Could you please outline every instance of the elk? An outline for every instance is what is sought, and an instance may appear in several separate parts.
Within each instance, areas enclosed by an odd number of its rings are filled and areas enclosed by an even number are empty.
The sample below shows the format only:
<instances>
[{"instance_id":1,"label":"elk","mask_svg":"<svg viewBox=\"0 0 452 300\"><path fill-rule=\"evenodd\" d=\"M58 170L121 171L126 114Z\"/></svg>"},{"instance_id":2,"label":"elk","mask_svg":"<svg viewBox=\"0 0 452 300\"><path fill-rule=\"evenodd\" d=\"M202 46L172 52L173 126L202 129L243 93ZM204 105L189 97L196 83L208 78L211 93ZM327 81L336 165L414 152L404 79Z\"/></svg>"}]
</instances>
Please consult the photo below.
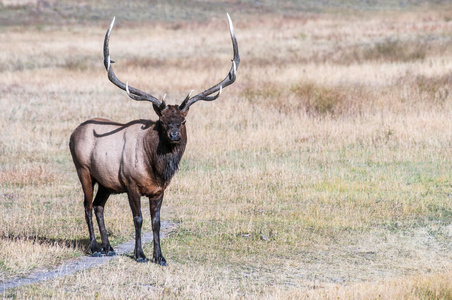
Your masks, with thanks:
<instances>
[{"instance_id":1,"label":"elk","mask_svg":"<svg viewBox=\"0 0 452 300\"><path fill-rule=\"evenodd\" d=\"M91 254L95 257L103 255L112 256L116 254L109 241L104 220L104 207L111 194L127 193L129 204L132 212L135 231L135 243L134 256L137 262L148 262L142 249L141 234L142 223L141 196L149 197L153 236L153 262L163 266L168 265L162 254L160 244L160 211L165 191L177 169L187 144L186 119L190 106L199 101L213 101L219 97L223 88L233 83L236 79L236 72L240 62L238 47L231 19L227 14L233 49L232 65L228 74L221 82L194 96L190 92L180 105L166 105L164 98L160 101L155 97L120 81L114 73L109 52L109 39L115 20L114 17L105 35L103 51L104 57L104 65L108 73L109 80L115 85L126 92L129 97L137 101L150 101L158 117L157 121L139 119L123 124L101 118L88 120L79 125L71 135L69 145L74 164L83 190L85 217L89 232ZM101 237L101 247L96 240L93 224L93 208L96 217ZM93 202L95 183L99 186Z\"/></svg>"}]
</instances>

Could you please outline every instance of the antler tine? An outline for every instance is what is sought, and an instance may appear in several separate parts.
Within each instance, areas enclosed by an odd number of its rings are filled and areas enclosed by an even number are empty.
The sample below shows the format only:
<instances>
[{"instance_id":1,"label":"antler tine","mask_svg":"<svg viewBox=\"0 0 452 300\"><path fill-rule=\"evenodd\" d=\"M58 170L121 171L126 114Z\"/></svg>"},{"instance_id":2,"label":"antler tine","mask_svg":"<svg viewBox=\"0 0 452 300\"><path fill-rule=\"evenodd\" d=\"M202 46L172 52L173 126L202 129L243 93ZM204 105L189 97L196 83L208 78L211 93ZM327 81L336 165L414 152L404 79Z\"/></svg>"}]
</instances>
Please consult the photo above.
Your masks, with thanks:
<instances>
[{"instance_id":1,"label":"antler tine","mask_svg":"<svg viewBox=\"0 0 452 300\"><path fill-rule=\"evenodd\" d=\"M105 35L103 52L104 56L104 65L108 73L108 77L111 82L121 89L126 91L129 97L134 100L139 101L149 101L155 105L162 111L166 106L166 104L163 100L161 103L158 99L151 95L144 92L133 87L128 85L128 82L125 84L117 78L113 70L112 63L115 63L110 59L109 48L109 43L110 35L114 25L115 17L114 17Z\"/></svg>"},{"instance_id":2,"label":"antler tine","mask_svg":"<svg viewBox=\"0 0 452 300\"><path fill-rule=\"evenodd\" d=\"M215 100L221 95L222 91L222 87L221 84L219 90L217 94L213 96L208 96L204 97L201 99L199 100L207 101L211 101Z\"/></svg>"},{"instance_id":3,"label":"antler tine","mask_svg":"<svg viewBox=\"0 0 452 300\"><path fill-rule=\"evenodd\" d=\"M191 105L200 100L208 101L212 101L218 98L221 93L223 88L233 83L236 79L236 72L240 63L240 58L239 54L237 41L235 35L233 25L231 20L229 14L227 14L229 26L230 33L233 46L233 51L234 55L231 68L228 74L221 82L202 92L190 98L190 93L180 106L180 109L185 112ZM212 94L218 92L215 96L209 96Z\"/></svg>"},{"instance_id":4,"label":"antler tine","mask_svg":"<svg viewBox=\"0 0 452 300\"><path fill-rule=\"evenodd\" d=\"M111 63L113 63L115 62L110 60L109 49L109 44L110 34L115 22L115 17L113 17L113 19L106 33L104 41L104 46L103 50L104 54L104 65L108 73Z\"/></svg>"},{"instance_id":5,"label":"antler tine","mask_svg":"<svg viewBox=\"0 0 452 300\"><path fill-rule=\"evenodd\" d=\"M190 97L194 90L191 90L186 97L183 102L184 102L188 101Z\"/></svg>"}]
</instances>

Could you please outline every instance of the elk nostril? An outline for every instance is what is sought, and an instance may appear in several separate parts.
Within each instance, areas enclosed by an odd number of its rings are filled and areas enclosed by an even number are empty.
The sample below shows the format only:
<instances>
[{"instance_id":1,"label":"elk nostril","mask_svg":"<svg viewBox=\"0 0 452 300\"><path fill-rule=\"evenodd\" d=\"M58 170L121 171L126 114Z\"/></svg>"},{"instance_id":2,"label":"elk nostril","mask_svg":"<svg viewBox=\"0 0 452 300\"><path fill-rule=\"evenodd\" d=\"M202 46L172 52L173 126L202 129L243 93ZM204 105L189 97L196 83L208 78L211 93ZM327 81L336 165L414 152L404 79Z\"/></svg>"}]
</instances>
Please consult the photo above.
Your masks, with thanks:
<instances>
[{"instance_id":1,"label":"elk nostril","mask_svg":"<svg viewBox=\"0 0 452 300\"><path fill-rule=\"evenodd\" d=\"M179 134L177 131L174 131L170 132L170 139L173 140L178 140L180 139Z\"/></svg>"}]
</instances>

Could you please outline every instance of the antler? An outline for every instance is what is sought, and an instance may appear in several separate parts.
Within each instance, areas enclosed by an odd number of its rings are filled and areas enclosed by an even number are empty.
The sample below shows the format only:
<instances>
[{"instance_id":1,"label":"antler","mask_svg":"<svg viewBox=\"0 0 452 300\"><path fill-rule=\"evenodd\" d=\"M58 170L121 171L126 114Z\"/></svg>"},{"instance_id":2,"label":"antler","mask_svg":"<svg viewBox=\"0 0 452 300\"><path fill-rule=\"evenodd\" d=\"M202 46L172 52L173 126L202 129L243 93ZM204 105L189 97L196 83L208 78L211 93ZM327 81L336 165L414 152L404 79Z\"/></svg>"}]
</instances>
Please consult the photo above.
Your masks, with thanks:
<instances>
[{"instance_id":1,"label":"antler","mask_svg":"<svg viewBox=\"0 0 452 300\"><path fill-rule=\"evenodd\" d=\"M104 46L103 50L104 54L104 65L108 73L108 77L111 82L121 89L127 92L128 96L134 100L141 101L150 101L161 110L162 110L166 107L166 103L162 100L161 102L153 96L128 85L128 82L125 84L118 79L115 74L111 65L111 64L115 62L110 59L109 48L109 44L110 34L115 22L115 16L111 23L109 28L106 33L104 42Z\"/></svg>"},{"instance_id":2,"label":"antler","mask_svg":"<svg viewBox=\"0 0 452 300\"><path fill-rule=\"evenodd\" d=\"M233 57L231 69L225 79L224 79L219 83L204 91L192 97L189 97L193 91L190 92L179 107L181 111L186 112L191 105L200 100L208 101L212 101L218 98L221 93L223 88L233 83L236 79L236 71L239 66L240 60L237 41L235 35L233 25L231 20L229 14L227 14L228 19L231 38L233 46L234 57ZM212 94L217 92L217 95L209 96Z\"/></svg>"}]
</instances>

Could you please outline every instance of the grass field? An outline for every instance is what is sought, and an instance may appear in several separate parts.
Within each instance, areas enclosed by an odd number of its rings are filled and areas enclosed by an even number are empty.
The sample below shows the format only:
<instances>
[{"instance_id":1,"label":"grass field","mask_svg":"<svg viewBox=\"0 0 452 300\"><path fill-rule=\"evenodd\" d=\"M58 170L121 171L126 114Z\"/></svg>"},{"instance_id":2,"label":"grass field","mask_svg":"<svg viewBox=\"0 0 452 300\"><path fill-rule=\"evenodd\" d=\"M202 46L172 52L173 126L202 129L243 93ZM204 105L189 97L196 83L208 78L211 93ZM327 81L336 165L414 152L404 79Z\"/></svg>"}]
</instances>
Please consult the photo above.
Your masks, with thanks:
<instances>
[{"instance_id":1,"label":"grass field","mask_svg":"<svg viewBox=\"0 0 452 300\"><path fill-rule=\"evenodd\" d=\"M128 256L116 258L107 264L63 278L6 291L2 297L33 298L167 298L352 299L452 299L452 6L446 3L434 6L425 4L400 6L400 1L343 1L321 6L305 1L276 4L272 1L252 2L198 2L197 7L188 9L184 1L119 4L110 9L106 0L91 5L62 1L57 4L42 2L37 6L0 8L0 281L25 275L87 254L88 233L83 210L82 192L68 149L69 135L80 122L96 116L124 122L140 118L157 119L150 104L133 101L108 81L102 58L103 37L113 14L118 17L109 45L117 77L160 98L166 92L169 104L180 103L190 90L201 91L222 80L229 70L232 51L225 14L228 10L234 23L242 60L236 81L214 102L195 103L187 118L189 142L179 170L165 194L162 218L179 224L162 244L162 251L170 266L165 268L152 264L138 264ZM134 237L133 222L126 195L115 195L106 203L106 224L113 246ZM148 203L143 197L144 231L151 231ZM153 250L149 243L144 250L149 257Z\"/></svg>"}]
</instances>

